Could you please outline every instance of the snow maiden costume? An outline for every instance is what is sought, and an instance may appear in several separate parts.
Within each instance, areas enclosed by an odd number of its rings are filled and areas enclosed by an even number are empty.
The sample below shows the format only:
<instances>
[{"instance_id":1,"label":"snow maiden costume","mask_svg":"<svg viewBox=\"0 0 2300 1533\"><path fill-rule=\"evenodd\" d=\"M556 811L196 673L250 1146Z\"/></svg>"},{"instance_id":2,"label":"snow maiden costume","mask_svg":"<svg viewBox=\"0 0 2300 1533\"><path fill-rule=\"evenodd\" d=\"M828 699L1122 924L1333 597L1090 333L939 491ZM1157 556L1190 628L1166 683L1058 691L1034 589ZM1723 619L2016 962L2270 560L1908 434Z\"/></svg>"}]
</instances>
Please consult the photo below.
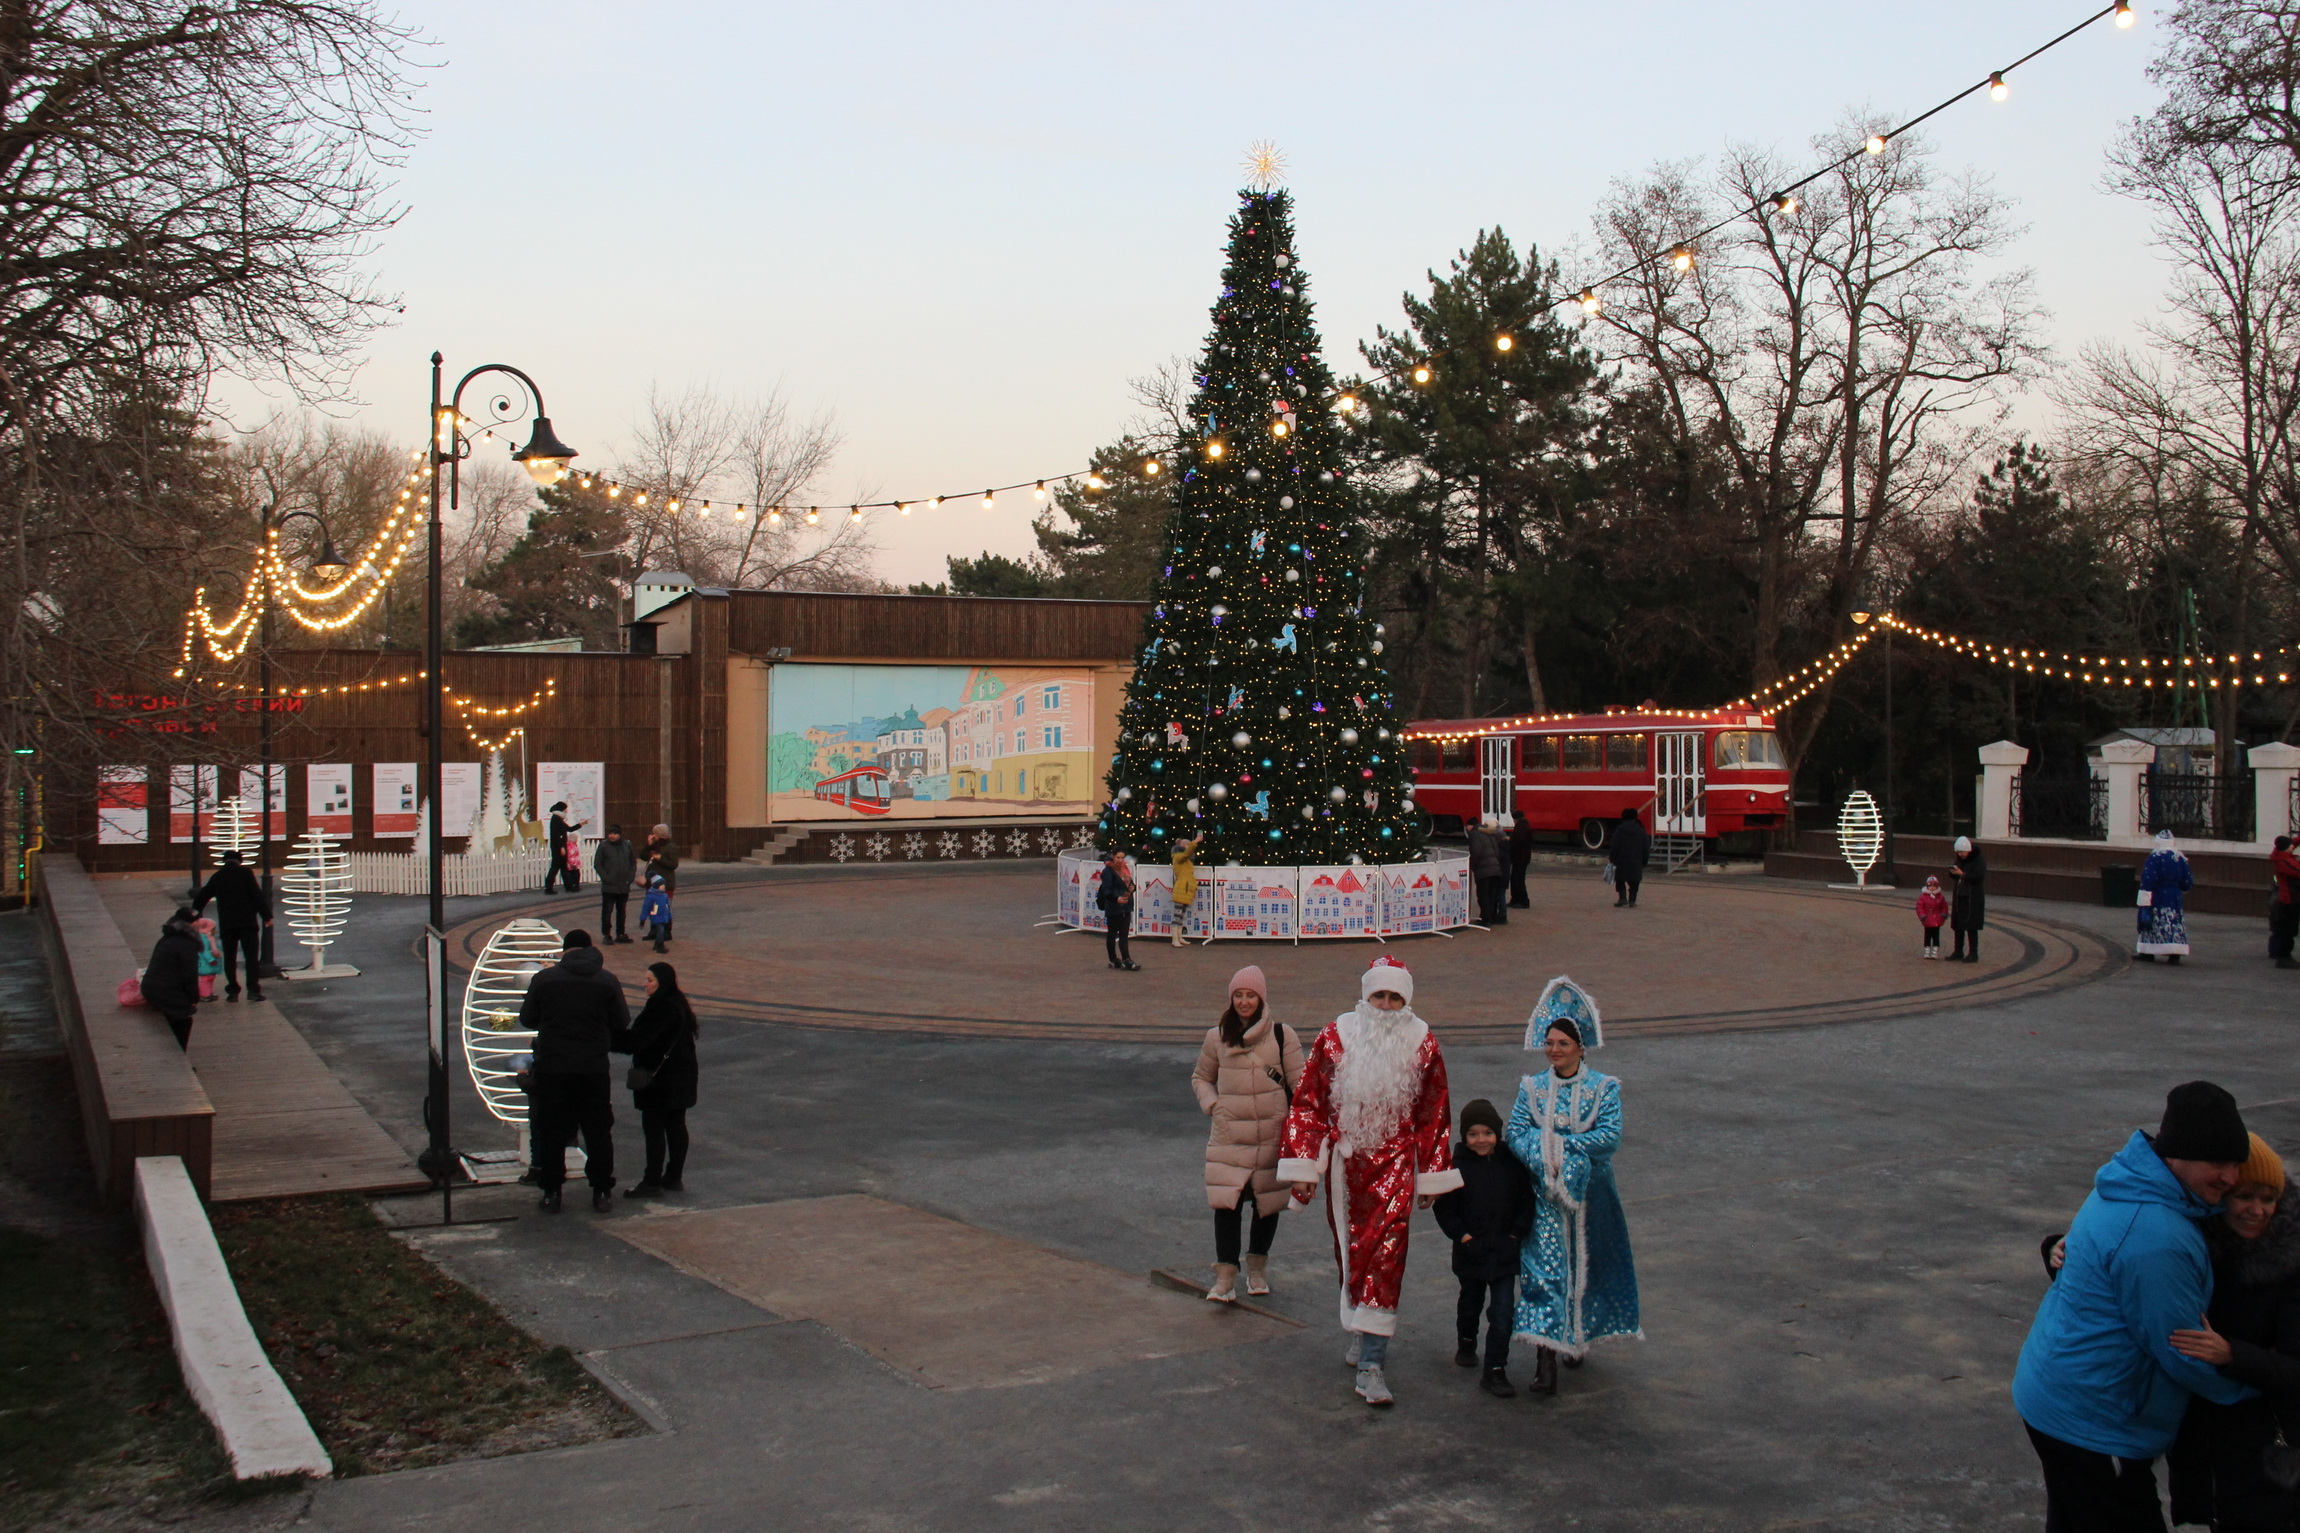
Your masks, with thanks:
<instances>
[{"instance_id":1,"label":"snow maiden costume","mask_svg":"<svg viewBox=\"0 0 2300 1533\"><path fill-rule=\"evenodd\" d=\"M2158 832L2154 849L2143 865L2139 880L2141 893L2137 917L2136 956L2151 962L2160 954L2175 962L2190 952L2184 919L2184 896L2194 883L2188 859L2178 849L2171 830Z\"/></svg>"},{"instance_id":2,"label":"snow maiden costume","mask_svg":"<svg viewBox=\"0 0 2300 1533\"><path fill-rule=\"evenodd\" d=\"M1316 1035L1279 1140L1278 1181L1323 1184L1339 1274L1341 1324L1355 1336L1347 1360L1358 1369L1358 1391L1370 1404L1385 1405L1392 1399L1380 1373L1397 1310L1415 1200L1449 1192L1463 1183L1451 1157L1451 1114L1443 1056L1426 1023L1411 1010L1413 978L1404 966L1385 954L1361 976L1361 1003ZM1379 991L1398 993L1408 1005L1392 1012L1371 1004Z\"/></svg>"},{"instance_id":3,"label":"snow maiden costume","mask_svg":"<svg viewBox=\"0 0 2300 1533\"><path fill-rule=\"evenodd\" d=\"M1553 1069L1524 1078L1503 1139L1533 1175L1537 1196L1535 1231L1523 1248L1515 1336L1578 1362L1593 1341L1612 1336L1643 1337L1633 1255L1611 1165L1622 1136L1619 1081L1592 1069L1585 1060L1573 1076L1560 1080ZM1551 1028L1562 1025L1590 1052L1602 1045L1600 1016L1593 1000L1574 981L1562 976L1550 981L1528 1021L1526 1049L1538 1050Z\"/></svg>"}]
</instances>

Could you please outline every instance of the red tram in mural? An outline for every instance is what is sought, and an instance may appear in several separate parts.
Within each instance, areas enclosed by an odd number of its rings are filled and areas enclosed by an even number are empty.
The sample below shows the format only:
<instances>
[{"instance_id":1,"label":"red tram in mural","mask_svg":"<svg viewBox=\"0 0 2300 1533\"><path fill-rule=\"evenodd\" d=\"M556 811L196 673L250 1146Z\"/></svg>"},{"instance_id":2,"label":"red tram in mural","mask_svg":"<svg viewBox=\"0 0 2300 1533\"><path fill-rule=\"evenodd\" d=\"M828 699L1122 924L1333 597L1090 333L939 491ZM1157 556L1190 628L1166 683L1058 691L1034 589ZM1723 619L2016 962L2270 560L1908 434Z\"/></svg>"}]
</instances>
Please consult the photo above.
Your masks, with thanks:
<instances>
[{"instance_id":1,"label":"red tram in mural","mask_svg":"<svg viewBox=\"0 0 2300 1533\"><path fill-rule=\"evenodd\" d=\"M1632 807L1655 834L1712 838L1743 831L1770 831L1790 824L1792 777L1769 714L1735 709L1684 711L1645 707L1582 715L1546 715L1509 719L1428 720L1406 726L1417 800L1440 832L1450 833L1486 814L1519 816L1538 831L1567 832L1591 848L1604 845L1610 823Z\"/></svg>"},{"instance_id":2,"label":"red tram in mural","mask_svg":"<svg viewBox=\"0 0 2300 1533\"><path fill-rule=\"evenodd\" d=\"M814 789L814 796L817 800L839 804L864 815L885 815L890 812L893 795L890 774L876 765L865 765L817 782Z\"/></svg>"}]
</instances>

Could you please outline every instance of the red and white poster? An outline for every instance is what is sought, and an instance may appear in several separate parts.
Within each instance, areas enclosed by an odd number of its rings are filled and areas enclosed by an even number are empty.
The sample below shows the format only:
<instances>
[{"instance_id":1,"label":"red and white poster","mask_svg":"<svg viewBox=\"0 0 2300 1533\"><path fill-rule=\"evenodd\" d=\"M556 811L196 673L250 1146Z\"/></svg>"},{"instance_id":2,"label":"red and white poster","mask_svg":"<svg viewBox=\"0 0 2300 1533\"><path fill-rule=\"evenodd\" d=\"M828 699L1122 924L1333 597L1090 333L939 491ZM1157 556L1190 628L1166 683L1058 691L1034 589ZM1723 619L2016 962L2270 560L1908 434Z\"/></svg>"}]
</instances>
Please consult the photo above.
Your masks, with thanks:
<instances>
[{"instance_id":1,"label":"red and white poster","mask_svg":"<svg viewBox=\"0 0 2300 1533\"><path fill-rule=\"evenodd\" d=\"M275 763L270 769L271 777L268 810L263 840L285 840L287 836L287 767ZM258 802L262 772L260 768L242 768L239 774L238 796L251 807Z\"/></svg>"},{"instance_id":2,"label":"red and white poster","mask_svg":"<svg viewBox=\"0 0 2300 1533\"><path fill-rule=\"evenodd\" d=\"M149 774L144 766L107 766L99 768L97 790L100 845L141 845L149 842Z\"/></svg>"},{"instance_id":3,"label":"red and white poster","mask_svg":"<svg viewBox=\"0 0 2300 1533\"><path fill-rule=\"evenodd\" d=\"M169 770L169 828L171 843L189 843L196 839L205 841L214 839L219 777L218 767L212 765L172 765ZM197 819L197 832L195 837L195 814Z\"/></svg>"},{"instance_id":4,"label":"red and white poster","mask_svg":"<svg viewBox=\"0 0 2300 1533\"><path fill-rule=\"evenodd\" d=\"M352 766L347 763L333 764L312 764L307 767L307 829L328 835L348 837L353 834L353 807Z\"/></svg>"},{"instance_id":5,"label":"red and white poster","mask_svg":"<svg viewBox=\"0 0 2300 1533\"><path fill-rule=\"evenodd\" d=\"M373 796L373 835L379 838L412 837L417 833L419 816L416 781L417 767L412 763L377 763L372 766Z\"/></svg>"}]
</instances>

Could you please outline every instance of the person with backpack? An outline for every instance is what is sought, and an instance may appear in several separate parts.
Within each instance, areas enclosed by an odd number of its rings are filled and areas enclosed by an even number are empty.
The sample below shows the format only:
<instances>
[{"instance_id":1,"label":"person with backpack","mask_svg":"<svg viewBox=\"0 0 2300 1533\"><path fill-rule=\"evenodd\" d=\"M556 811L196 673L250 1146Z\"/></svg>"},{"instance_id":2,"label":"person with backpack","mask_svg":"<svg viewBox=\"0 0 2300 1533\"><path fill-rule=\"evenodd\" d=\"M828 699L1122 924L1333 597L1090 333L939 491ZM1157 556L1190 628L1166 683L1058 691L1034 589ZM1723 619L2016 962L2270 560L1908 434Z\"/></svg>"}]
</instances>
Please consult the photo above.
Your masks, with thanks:
<instances>
[{"instance_id":1,"label":"person with backpack","mask_svg":"<svg viewBox=\"0 0 2300 1533\"><path fill-rule=\"evenodd\" d=\"M1228 1010L1205 1036L1192 1085L1202 1111L1211 1119L1205 1159L1205 1185L1215 1224L1216 1261L1208 1301L1234 1303L1241 1262L1241 1225L1247 1212L1252 1213L1243 1253L1248 1295L1268 1294L1267 1261L1280 1216L1293 1189L1276 1178L1280 1135L1306 1060L1300 1037L1270 1016L1265 976L1259 966L1247 966L1232 976Z\"/></svg>"}]
</instances>

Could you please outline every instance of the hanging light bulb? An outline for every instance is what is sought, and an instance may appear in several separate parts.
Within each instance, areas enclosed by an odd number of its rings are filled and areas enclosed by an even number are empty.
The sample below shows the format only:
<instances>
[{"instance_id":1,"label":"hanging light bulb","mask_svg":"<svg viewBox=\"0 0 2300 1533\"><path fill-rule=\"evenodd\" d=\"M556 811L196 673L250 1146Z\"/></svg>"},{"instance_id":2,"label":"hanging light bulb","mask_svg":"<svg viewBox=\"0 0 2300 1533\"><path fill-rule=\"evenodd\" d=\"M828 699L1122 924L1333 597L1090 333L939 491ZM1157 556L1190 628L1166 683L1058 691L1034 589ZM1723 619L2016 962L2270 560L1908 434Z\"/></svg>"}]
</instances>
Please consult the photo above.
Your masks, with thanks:
<instances>
[{"instance_id":1,"label":"hanging light bulb","mask_svg":"<svg viewBox=\"0 0 2300 1533\"><path fill-rule=\"evenodd\" d=\"M1494 343L1497 350L1506 354L1512 349L1514 342L1511 336L1505 333L1497 336Z\"/></svg>"},{"instance_id":2,"label":"hanging light bulb","mask_svg":"<svg viewBox=\"0 0 2300 1533\"><path fill-rule=\"evenodd\" d=\"M1155 458L1149 458L1143 461L1142 472L1147 477L1156 477L1161 471L1161 463Z\"/></svg>"},{"instance_id":3,"label":"hanging light bulb","mask_svg":"<svg viewBox=\"0 0 2300 1533\"><path fill-rule=\"evenodd\" d=\"M1044 481L1037 481L1034 491L1034 500L1043 501L1047 494L1046 486Z\"/></svg>"},{"instance_id":4,"label":"hanging light bulb","mask_svg":"<svg viewBox=\"0 0 2300 1533\"><path fill-rule=\"evenodd\" d=\"M1689 271L1694 263L1693 252L1687 247L1681 245L1672 251L1670 258L1672 266L1681 273Z\"/></svg>"},{"instance_id":5,"label":"hanging light bulb","mask_svg":"<svg viewBox=\"0 0 2300 1533\"><path fill-rule=\"evenodd\" d=\"M2000 102L2007 100L2010 93L2008 85L2001 72L1992 72L1989 78L1989 94L1992 100Z\"/></svg>"},{"instance_id":6,"label":"hanging light bulb","mask_svg":"<svg viewBox=\"0 0 2300 1533\"><path fill-rule=\"evenodd\" d=\"M1586 315L1594 316L1602 312L1603 302L1594 289L1585 289L1579 296L1579 302Z\"/></svg>"},{"instance_id":7,"label":"hanging light bulb","mask_svg":"<svg viewBox=\"0 0 2300 1533\"><path fill-rule=\"evenodd\" d=\"M810 526L819 525L820 516L818 507L810 507L807 512L806 521Z\"/></svg>"},{"instance_id":8,"label":"hanging light bulb","mask_svg":"<svg viewBox=\"0 0 2300 1533\"><path fill-rule=\"evenodd\" d=\"M2135 24L2138 16L2129 0L2118 0L2115 9L2115 25L2120 28L2129 28Z\"/></svg>"},{"instance_id":9,"label":"hanging light bulb","mask_svg":"<svg viewBox=\"0 0 2300 1533\"><path fill-rule=\"evenodd\" d=\"M780 525L783 517L783 509L778 506L769 509L768 518L771 524Z\"/></svg>"},{"instance_id":10,"label":"hanging light bulb","mask_svg":"<svg viewBox=\"0 0 2300 1533\"><path fill-rule=\"evenodd\" d=\"M851 505L850 510L850 523L860 523L863 519L862 510L859 505Z\"/></svg>"},{"instance_id":11,"label":"hanging light bulb","mask_svg":"<svg viewBox=\"0 0 2300 1533\"><path fill-rule=\"evenodd\" d=\"M1097 492L1106 488L1106 482L1097 474L1089 474L1086 481L1088 489Z\"/></svg>"},{"instance_id":12,"label":"hanging light bulb","mask_svg":"<svg viewBox=\"0 0 2300 1533\"><path fill-rule=\"evenodd\" d=\"M1288 434L1289 429L1285 420L1281 419L1273 422L1272 430L1274 437L1283 438Z\"/></svg>"},{"instance_id":13,"label":"hanging light bulb","mask_svg":"<svg viewBox=\"0 0 2300 1533\"><path fill-rule=\"evenodd\" d=\"M1867 153L1873 156L1883 155L1887 147L1887 139L1882 135L1873 133L1866 138L1864 146Z\"/></svg>"},{"instance_id":14,"label":"hanging light bulb","mask_svg":"<svg viewBox=\"0 0 2300 1533\"><path fill-rule=\"evenodd\" d=\"M1344 394L1337 403L1337 408L1344 414L1355 412L1359 403L1353 395Z\"/></svg>"},{"instance_id":15,"label":"hanging light bulb","mask_svg":"<svg viewBox=\"0 0 2300 1533\"><path fill-rule=\"evenodd\" d=\"M938 495L931 498L928 503L929 510L939 510L943 502L943 498Z\"/></svg>"},{"instance_id":16,"label":"hanging light bulb","mask_svg":"<svg viewBox=\"0 0 2300 1533\"><path fill-rule=\"evenodd\" d=\"M1425 365L1416 367L1412 373L1413 383L1426 385L1431 379L1431 370Z\"/></svg>"},{"instance_id":17,"label":"hanging light bulb","mask_svg":"<svg viewBox=\"0 0 2300 1533\"><path fill-rule=\"evenodd\" d=\"M1792 192L1784 191L1775 195L1770 204L1775 212L1784 216L1792 216L1797 212L1800 205L1798 198Z\"/></svg>"},{"instance_id":18,"label":"hanging light bulb","mask_svg":"<svg viewBox=\"0 0 2300 1533\"><path fill-rule=\"evenodd\" d=\"M1223 456L1225 449L1224 444L1218 440L1208 441L1205 450L1207 456L1211 459L1219 459Z\"/></svg>"},{"instance_id":19,"label":"hanging light bulb","mask_svg":"<svg viewBox=\"0 0 2300 1533\"><path fill-rule=\"evenodd\" d=\"M897 504L898 514L906 517L911 514L911 505L905 501Z\"/></svg>"},{"instance_id":20,"label":"hanging light bulb","mask_svg":"<svg viewBox=\"0 0 2300 1533\"><path fill-rule=\"evenodd\" d=\"M992 490L986 489L981 497L982 510L988 511L994 509L994 496Z\"/></svg>"}]
</instances>

